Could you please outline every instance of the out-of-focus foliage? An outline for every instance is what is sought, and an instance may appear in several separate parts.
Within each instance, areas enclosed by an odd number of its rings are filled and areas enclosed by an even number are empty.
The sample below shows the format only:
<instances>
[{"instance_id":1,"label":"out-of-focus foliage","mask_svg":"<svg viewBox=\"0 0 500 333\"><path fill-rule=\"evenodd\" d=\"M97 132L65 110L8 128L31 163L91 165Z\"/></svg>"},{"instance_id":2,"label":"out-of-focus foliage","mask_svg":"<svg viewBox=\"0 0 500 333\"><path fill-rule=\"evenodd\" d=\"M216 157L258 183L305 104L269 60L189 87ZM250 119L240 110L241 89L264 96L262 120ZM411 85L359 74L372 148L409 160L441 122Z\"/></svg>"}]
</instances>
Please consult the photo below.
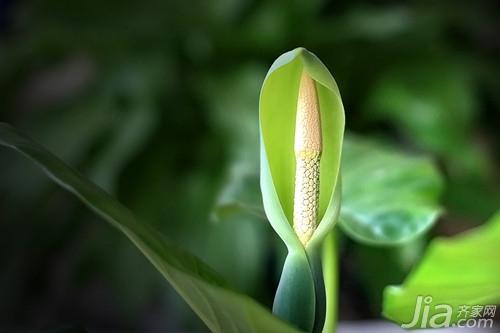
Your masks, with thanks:
<instances>
[{"instance_id":1,"label":"out-of-focus foliage","mask_svg":"<svg viewBox=\"0 0 500 333\"><path fill-rule=\"evenodd\" d=\"M441 157L449 174L452 185L457 186L457 191L463 186L469 187L461 190L471 196L475 191L465 184L463 177L471 179L476 187L487 181L491 174L492 162L480 147L473 134L477 115L474 111L478 108L475 88L472 81L473 69L459 64L449 64L455 60L444 59L440 60L418 63L411 67L397 65L392 69L382 75L377 83L377 87L367 101L366 111L374 119L386 119L400 130L403 137L412 140L414 144ZM492 207L499 202L500 196L495 192L490 199L484 194L487 204L491 202ZM451 195L450 200L454 208L461 209L455 206L458 193ZM471 207L472 210L480 210L486 203L482 203L476 207ZM488 193L491 185L485 184Z\"/></svg>"},{"instance_id":2,"label":"out-of-focus foliage","mask_svg":"<svg viewBox=\"0 0 500 333\"><path fill-rule=\"evenodd\" d=\"M408 151L433 156L445 174L445 215L433 232L450 234L482 222L497 209L499 200L499 113L500 105L498 24L494 2L481 1L407 2L385 1L375 5L360 1L142 1L5 1L0 2L0 119L18 126L118 197L141 218L155 224L171 240L196 253L221 272L230 284L269 305L278 279L283 249L266 223L255 217L227 214L217 223L206 222L217 200L233 196L219 191L235 179L242 183L230 191L242 190L241 196L261 205L252 189L251 170L258 170L257 120L259 91L266 69L276 56L301 44L314 52L330 67L342 93L348 130L384 139ZM153 331L198 328L200 323L134 248L43 178L37 170L11 153L0 151L0 262L0 326L29 328L73 321L103 329ZM342 300L341 319L374 318L380 288L365 283L367 261L377 267L373 257L359 255L359 246L344 239ZM405 272L419 257L419 251L409 250L411 261L393 259Z\"/></svg>"}]
</instances>

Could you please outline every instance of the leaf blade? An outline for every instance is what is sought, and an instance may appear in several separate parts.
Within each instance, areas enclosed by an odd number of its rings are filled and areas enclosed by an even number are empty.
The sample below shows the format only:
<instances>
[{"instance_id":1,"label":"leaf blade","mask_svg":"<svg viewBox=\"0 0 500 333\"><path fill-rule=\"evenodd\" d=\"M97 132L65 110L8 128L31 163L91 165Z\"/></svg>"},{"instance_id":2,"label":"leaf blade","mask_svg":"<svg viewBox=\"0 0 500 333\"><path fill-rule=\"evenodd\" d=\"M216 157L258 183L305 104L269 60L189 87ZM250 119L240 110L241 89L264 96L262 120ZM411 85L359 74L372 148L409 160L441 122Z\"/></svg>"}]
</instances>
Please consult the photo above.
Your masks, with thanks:
<instances>
[{"instance_id":1,"label":"leaf blade","mask_svg":"<svg viewBox=\"0 0 500 333\"><path fill-rule=\"evenodd\" d=\"M341 211L340 226L346 234L362 243L381 246L401 244L411 240L426 232L434 223L441 212L437 202L443 186L442 179L431 161L424 157L405 155L392 148L370 142L354 136L345 139L343 161L343 201Z\"/></svg>"},{"instance_id":2,"label":"leaf blade","mask_svg":"<svg viewBox=\"0 0 500 333\"><path fill-rule=\"evenodd\" d=\"M44 170L46 174L60 186L75 195L91 209L125 234L160 272L213 332L256 332L299 332L276 317L248 296L239 294L225 287L221 278L210 268L194 256L165 242L160 235L148 225L138 221L129 210L124 207L108 194L94 184L87 180L75 170L68 166L41 146L19 133L9 125L0 122L0 145L16 150L35 162Z\"/></svg>"},{"instance_id":3,"label":"leaf blade","mask_svg":"<svg viewBox=\"0 0 500 333\"><path fill-rule=\"evenodd\" d=\"M480 305L499 304L500 297L500 211L485 225L455 237L434 240L429 247L426 254L420 264L407 278L402 286L390 286L385 289L384 294L383 315L389 319L398 323L410 323L416 304L417 296L432 296L432 304L446 304L453 307L454 312L450 324L456 323L458 319L458 306L463 305ZM430 306L429 318L440 311ZM492 260L483 260L488 257Z\"/></svg>"}]
</instances>

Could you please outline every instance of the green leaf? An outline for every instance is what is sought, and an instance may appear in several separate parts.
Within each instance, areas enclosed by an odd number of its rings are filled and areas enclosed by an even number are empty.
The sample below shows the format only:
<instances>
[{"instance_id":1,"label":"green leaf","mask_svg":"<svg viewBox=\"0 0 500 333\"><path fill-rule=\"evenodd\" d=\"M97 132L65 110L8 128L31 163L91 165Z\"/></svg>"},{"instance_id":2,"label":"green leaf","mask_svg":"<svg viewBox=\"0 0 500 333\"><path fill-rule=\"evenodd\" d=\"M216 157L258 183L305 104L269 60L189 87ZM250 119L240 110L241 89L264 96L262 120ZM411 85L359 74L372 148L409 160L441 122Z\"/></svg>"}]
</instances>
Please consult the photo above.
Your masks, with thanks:
<instances>
[{"instance_id":1,"label":"green leaf","mask_svg":"<svg viewBox=\"0 0 500 333\"><path fill-rule=\"evenodd\" d=\"M444 310L434 306L441 304L446 304L452 307L451 325L459 320L459 306L464 305L471 307L475 305L483 306L500 303L500 210L486 225L454 237L434 240L429 247L423 259L419 265L407 278L403 285L386 287L384 297L383 312L384 316L398 323L411 323L413 319L418 296L432 297L432 301L429 305L429 319ZM420 320L416 325L426 327L428 323ZM465 318L469 317L463 313Z\"/></svg>"},{"instance_id":2,"label":"green leaf","mask_svg":"<svg viewBox=\"0 0 500 333\"><path fill-rule=\"evenodd\" d=\"M193 255L170 245L154 230L148 225L137 220L130 211L101 189L86 179L38 144L20 134L13 127L0 122L0 144L18 151L37 163L57 184L75 195L91 209L127 236L171 284L209 328L212 332L298 332L296 330L272 315L269 311L247 296L239 294L227 288L216 273Z\"/></svg>"},{"instance_id":3,"label":"green leaf","mask_svg":"<svg viewBox=\"0 0 500 333\"><path fill-rule=\"evenodd\" d=\"M440 176L433 164L428 158L406 155L391 148L352 136L346 139L344 143L342 172L343 176L343 193L340 224L344 232L359 242L375 245L392 245L404 243L420 235L426 231L433 225L441 211L437 202L443 186Z\"/></svg>"},{"instance_id":4,"label":"green leaf","mask_svg":"<svg viewBox=\"0 0 500 333\"><path fill-rule=\"evenodd\" d=\"M261 144L261 188L265 211L270 223L289 249L303 247L291 226L293 207L295 172L294 137L295 133L295 119L299 84L302 71L306 71L315 82L319 101L323 144L320 171L319 226L309 243L311 247L323 239L336 221L338 206L339 193L336 193L338 175L340 170L340 159L344 127L344 112L338 88L329 71L317 57L303 48L297 48L282 55L273 63L264 81L261 92L259 108Z\"/></svg>"}]
</instances>

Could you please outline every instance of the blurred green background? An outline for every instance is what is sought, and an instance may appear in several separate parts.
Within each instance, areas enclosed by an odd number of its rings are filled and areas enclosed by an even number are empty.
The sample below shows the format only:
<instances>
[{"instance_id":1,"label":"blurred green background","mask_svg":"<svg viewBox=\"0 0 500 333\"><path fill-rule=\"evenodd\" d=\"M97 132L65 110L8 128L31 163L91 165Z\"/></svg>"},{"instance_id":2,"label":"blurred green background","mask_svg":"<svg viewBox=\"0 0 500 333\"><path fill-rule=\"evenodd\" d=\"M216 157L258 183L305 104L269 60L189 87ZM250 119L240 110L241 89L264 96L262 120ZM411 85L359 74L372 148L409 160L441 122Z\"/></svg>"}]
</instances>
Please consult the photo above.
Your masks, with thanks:
<instances>
[{"instance_id":1,"label":"blurred green background","mask_svg":"<svg viewBox=\"0 0 500 333\"><path fill-rule=\"evenodd\" d=\"M446 212L428 237L453 234L478 225L499 208L500 104L500 19L494 1L254 1L250 0L182 1L26 1L0 0L0 118L23 130L110 192L142 218L160 228L169 240L199 255L225 276L231 285L270 306L279 276L284 248L262 217L213 211L236 182L251 200L260 200L255 190L258 180L251 177L258 166L258 95L266 70L278 55L302 45L318 55L336 77L345 105L347 130L374 139L387 141L406 151L432 156L445 177L446 186L442 201ZM76 200L53 185L34 166L11 152L0 150L0 329L52 328L68 325L99 329L152 332L174 330L205 330L204 326L139 252L122 236L100 221ZM381 288L388 283L399 283L419 255L424 239L409 250L410 263L388 257L384 249L370 249L344 238L341 265L341 320L379 319ZM380 276L380 263L390 262L390 277Z\"/></svg>"}]
</instances>

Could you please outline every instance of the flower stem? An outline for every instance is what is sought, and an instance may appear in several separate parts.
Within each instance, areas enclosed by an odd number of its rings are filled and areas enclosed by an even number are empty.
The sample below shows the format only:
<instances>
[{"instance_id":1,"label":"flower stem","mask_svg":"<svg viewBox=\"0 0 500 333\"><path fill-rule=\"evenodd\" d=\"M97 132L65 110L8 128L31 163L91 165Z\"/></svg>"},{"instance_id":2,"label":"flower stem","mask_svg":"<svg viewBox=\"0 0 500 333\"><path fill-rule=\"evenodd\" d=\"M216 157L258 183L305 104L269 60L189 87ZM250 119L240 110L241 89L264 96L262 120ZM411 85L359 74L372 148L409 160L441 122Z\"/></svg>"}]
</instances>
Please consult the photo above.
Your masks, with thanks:
<instances>
[{"instance_id":1,"label":"flower stem","mask_svg":"<svg viewBox=\"0 0 500 333\"><path fill-rule=\"evenodd\" d=\"M325 285L326 303L326 314L325 321L322 332L325 333L335 333L337 329L338 311L338 243L336 229L333 229L326 238L323 244L322 254L323 260L323 276Z\"/></svg>"},{"instance_id":2,"label":"flower stem","mask_svg":"<svg viewBox=\"0 0 500 333\"><path fill-rule=\"evenodd\" d=\"M287 256L276 293L273 305L273 313L284 320L291 323L301 330L308 332L312 331L315 319L315 307L316 303L313 277L306 253L300 250L289 252Z\"/></svg>"}]
</instances>

